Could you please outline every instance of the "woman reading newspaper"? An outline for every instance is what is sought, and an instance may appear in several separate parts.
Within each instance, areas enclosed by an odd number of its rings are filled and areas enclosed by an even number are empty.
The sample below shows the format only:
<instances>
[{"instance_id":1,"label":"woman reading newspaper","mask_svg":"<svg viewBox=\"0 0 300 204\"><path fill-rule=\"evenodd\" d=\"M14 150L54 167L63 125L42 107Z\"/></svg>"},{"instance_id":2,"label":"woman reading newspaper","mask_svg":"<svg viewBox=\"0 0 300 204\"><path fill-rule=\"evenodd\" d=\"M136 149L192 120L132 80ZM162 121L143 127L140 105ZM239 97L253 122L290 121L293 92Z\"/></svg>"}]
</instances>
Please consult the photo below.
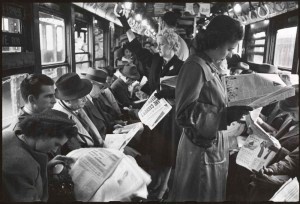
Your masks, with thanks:
<instances>
[{"instance_id":1,"label":"woman reading newspaper","mask_svg":"<svg viewBox=\"0 0 300 204\"><path fill-rule=\"evenodd\" d=\"M239 22L225 15L219 15L211 20L206 29L197 40L196 53L190 56L183 65L178 77L176 91L176 117L178 124L184 128L178 147L174 181L169 198L170 201L225 201L225 196L229 154L228 151L228 138L224 138L220 130L226 130L226 125L238 120L252 108L246 107L226 107L226 97L225 90L218 75L216 64L227 56L232 54L232 51L243 37L243 27Z\"/></svg>"},{"instance_id":2,"label":"woman reading newspaper","mask_svg":"<svg viewBox=\"0 0 300 204\"><path fill-rule=\"evenodd\" d=\"M183 63L175 54L178 50L180 46L178 39L178 35L171 29L165 29L157 34L158 53L154 54L149 51L148 49L142 48L142 46L136 38L129 25L125 16L121 14L121 10L119 19L126 31L129 41L128 47L132 52L136 54L138 60L142 62L143 66L148 68L149 70L148 82L143 86L141 90L150 95L155 91L157 91L155 97L159 98L172 99L174 104L175 93L175 89L160 89L160 78L167 76L177 76ZM170 174L171 168L175 163L176 153L181 132L180 128L175 121L175 106L156 127L151 131L151 149L150 155L158 174L158 178L153 177L153 184L157 184L158 190L154 189L153 193L154 197L161 199L167 189L167 185Z\"/></svg>"}]
</instances>

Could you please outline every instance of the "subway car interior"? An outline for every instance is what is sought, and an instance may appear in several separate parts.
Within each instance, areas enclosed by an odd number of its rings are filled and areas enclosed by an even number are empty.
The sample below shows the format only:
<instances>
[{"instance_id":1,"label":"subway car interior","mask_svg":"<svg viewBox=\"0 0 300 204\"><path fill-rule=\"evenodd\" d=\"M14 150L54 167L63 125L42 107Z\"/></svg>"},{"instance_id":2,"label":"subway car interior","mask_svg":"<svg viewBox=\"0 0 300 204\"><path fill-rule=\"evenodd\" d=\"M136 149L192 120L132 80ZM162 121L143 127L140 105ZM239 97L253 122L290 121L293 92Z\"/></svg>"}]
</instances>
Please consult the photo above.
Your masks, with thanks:
<instances>
[{"instance_id":1,"label":"subway car interior","mask_svg":"<svg viewBox=\"0 0 300 204\"><path fill-rule=\"evenodd\" d=\"M2 12L2 175L1 201L96 202L122 201L131 202L172 202L193 201L202 202L299 201L299 40L299 16L298 1L185 2L176 1L66 2L27 2L13 1L1 2Z\"/></svg>"}]
</instances>

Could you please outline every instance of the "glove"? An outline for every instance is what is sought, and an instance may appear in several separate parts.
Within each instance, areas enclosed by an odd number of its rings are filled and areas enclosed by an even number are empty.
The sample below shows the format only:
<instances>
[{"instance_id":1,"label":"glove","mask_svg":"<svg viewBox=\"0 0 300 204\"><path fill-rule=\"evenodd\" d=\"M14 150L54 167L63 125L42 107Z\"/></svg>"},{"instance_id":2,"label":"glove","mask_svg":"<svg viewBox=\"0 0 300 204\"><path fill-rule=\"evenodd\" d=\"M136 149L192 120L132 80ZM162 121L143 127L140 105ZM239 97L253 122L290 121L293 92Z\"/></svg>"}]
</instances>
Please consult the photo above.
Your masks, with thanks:
<instances>
[{"instance_id":1,"label":"glove","mask_svg":"<svg viewBox=\"0 0 300 204\"><path fill-rule=\"evenodd\" d=\"M227 107L227 125L230 125L233 121L237 121L241 119L242 116L248 114L248 112L253 110L253 108L248 106L233 106L231 107Z\"/></svg>"},{"instance_id":2,"label":"glove","mask_svg":"<svg viewBox=\"0 0 300 204\"><path fill-rule=\"evenodd\" d=\"M126 18L125 15L122 14L122 10L118 13L120 17L118 17L118 18L123 26L123 28L125 29L125 33L126 32L132 28L130 27Z\"/></svg>"}]
</instances>

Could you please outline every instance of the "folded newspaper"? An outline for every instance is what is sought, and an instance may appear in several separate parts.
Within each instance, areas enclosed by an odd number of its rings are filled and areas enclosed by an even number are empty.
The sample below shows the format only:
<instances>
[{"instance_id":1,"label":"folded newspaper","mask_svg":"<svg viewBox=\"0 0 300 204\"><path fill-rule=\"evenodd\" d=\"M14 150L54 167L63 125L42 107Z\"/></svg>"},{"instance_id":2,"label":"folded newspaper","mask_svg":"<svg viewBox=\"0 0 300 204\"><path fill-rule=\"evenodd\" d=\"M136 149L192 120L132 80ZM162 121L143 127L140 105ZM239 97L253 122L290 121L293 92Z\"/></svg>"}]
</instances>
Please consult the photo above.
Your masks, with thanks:
<instances>
[{"instance_id":1,"label":"folded newspaper","mask_svg":"<svg viewBox=\"0 0 300 204\"><path fill-rule=\"evenodd\" d=\"M263 166L267 166L274 157L275 157L276 153L272 147L274 143L279 143L277 139L270 135L266 132L264 130L257 122L258 117L260 112L262 108L258 108L250 112L250 113L247 117L247 124L249 124L253 132L252 134L248 136L244 144L239 151L236 160L237 164L246 168L252 171L253 169L257 171L261 169Z\"/></svg>"},{"instance_id":2,"label":"folded newspaper","mask_svg":"<svg viewBox=\"0 0 300 204\"><path fill-rule=\"evenodd\" d=\"M256 73L254 74L249 74L229 76L223 76L222 80L226 88L227 96L227 106L250 106L254 108L262 107L267 105L284 99L295 95L295 89L291 85L287 86L278 74L262 74Z\"/></svg>"},{"instance_id":3,"label":"folded newspaper","mask_svg":"<svg viewBox=\"0 0 300 204\"><path fill-rule=\"evenodd\" d=\"M143 132L144 128L142 123L140 122L132 124L131 124L118 129L113 132L118 134L106 134L104 145L106 148L110 148L114 149L123 150L125 146L129 143L132 138L139 135Z\"/></svg>"},{"instance_id":4,"label":"folded newspaper","mask_svg":"<svg viewBox=\"0 0 300 204\"><path fill-rule=\"evenodd\" d=\"M146 125L152 130L168 113L172 108L172 107L164 98L158 99L153 95L157 92L155 90L143 106L138 113L138 115L142 123Z\"/></svg>"},{"instance_id":5,"label":"folded newspaper","mask_svg":"<svg viewBox=\"0 0 300 204\"><path fill-rule=\"evenodd\" d=\"M297 179L297 177L293 178L291 178L282 185L280 189L276 192L270 200L270 201L277 202L299 202L299 183Z\"/></svg>"},{"instance_id":6,"label":"folded newspaper","mask_svg":"<svg viewBox=\"0 0 300 204\"><path fill-rule=\"evenodd\" d=\"M69 172L74 184L75 199L78 201L104 202L115 201L129 201L134 195L142 198L147 198L148 195L147 186L151 181L150 177L144 170L139 167L133 158L125 155L120 151L112 149L100 148L82 148L70 152L67 156L75 159L76 161L71 167Z\"/></svg>"}]
</instances>

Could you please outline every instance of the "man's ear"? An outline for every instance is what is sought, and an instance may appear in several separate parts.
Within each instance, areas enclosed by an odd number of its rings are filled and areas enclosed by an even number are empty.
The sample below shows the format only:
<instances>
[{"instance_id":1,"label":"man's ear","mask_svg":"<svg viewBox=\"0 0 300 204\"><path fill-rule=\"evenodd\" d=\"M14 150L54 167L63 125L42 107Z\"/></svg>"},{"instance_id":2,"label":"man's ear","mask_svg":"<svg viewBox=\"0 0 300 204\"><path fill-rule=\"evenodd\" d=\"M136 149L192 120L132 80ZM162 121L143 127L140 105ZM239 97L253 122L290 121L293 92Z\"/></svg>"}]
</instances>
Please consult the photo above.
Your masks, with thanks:
<instances>
[{"instance_id":1,"label":"man's ear","mask_svg":"<svg viewBox=\"0 0 300 204\"><path fill-rule=\"evenodd\" d=\"M28 102L30 103L34 103L36 100L35 96L31 95L29 95L28 98Z\"/></svg>"}]
</instances>

